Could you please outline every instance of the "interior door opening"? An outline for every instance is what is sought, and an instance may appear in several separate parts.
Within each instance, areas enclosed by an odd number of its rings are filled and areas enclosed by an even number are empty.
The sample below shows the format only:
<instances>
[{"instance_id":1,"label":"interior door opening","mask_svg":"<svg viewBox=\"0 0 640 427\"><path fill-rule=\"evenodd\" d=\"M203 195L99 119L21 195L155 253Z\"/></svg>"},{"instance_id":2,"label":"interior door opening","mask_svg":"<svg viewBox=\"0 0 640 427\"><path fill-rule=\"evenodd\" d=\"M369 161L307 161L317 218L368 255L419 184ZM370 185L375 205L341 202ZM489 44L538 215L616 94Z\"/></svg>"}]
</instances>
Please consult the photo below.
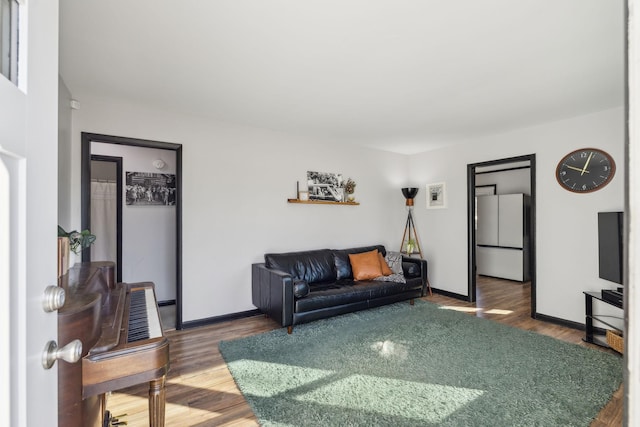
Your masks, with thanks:
<instances>
[{"instance_id":1,"label":"interior door opening","mask_svg":"<svg viewBox=\"0 0 640 427\"><path fill-rule=\"evenodd\" d=\"M475 302L478 276L485 278L495 278L525 285L530 283L531 305L531 316L535 317L536 312L535 213L535 154L467 165L468 187L468 297L470 302Z\"/></svg>"},{"instance_id":2,"label":"interior door opening","mask_svg":"<svg viewBox=\"0 0 640 427\"><path fill-rule=\"evenodd\" d=\"M116 262L116 278L117 282L122 282L122 157L91 155L91 205L90 209L91 231L96 237L96 241L89 249L89 261L103 261L107 260Z\"/></svg>"},{"instance_id":3,"label":"interior door opening","mask_svg":"<svg viewBox=\"0 0 640 427\"><path fill-rule=\"evenodd\" d=\"M99 183L98 169L107 162L117 162L117 158L121 159L120 171L116 173L117 196L120 213L117 222L117 244L119 251L117 263L118 281L132 283L150 281L156 283L156 298L160 306L169 305L171 309L170 323L166 323L163 315L163 328L182 329L182 307L181 303L182 289L182 229L181 224L182 148L180 144L87 133L83 132L81 150L81 193L82 229L94 229L94 220L92 210L92 184ZM124 193L124 173L148 178L150 182L164 175L171 175L175 181L175 189L171 204L160 203L132 204ZM83 250L82 261L97 260L90 250ZM114 180L109 177L112 171L107 171L105 181Z\"/></svg>"}]
</instances>

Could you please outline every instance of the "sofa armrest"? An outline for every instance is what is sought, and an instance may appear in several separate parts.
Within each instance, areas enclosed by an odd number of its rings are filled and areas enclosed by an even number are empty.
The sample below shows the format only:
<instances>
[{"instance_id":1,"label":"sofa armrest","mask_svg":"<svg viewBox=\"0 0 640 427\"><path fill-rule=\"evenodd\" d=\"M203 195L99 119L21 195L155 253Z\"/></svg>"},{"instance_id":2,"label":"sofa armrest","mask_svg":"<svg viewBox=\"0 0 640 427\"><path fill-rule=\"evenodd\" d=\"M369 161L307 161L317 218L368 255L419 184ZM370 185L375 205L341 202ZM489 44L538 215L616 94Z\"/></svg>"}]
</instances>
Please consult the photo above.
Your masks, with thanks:
<instances>
[{"instance_id":1,"label":"sofa armrest","mask_svg":"<svg viewBox=\"0 0 640 427\"><path fill-rule=\"evenodd\" d=\"M294 285L294 281L291 275L285 272L273 269L266 268L264 263L252 264L252 301L254 305L264 313L279 323L283 326L291 326L293 321Z\"/></svg>"},{"instance_id":2,"label":"sofa armrest","mask_svg":"<svg viewBox=\"0 0 640 427\"><path fill-rule=\"evenodd\" d=\"M419 269L419 276L421 279L423 286L423 290L422 294L425 295L428 273L428 265L426 260L420 258L416 258L404 256L402 258L403 270L405 277L416 277L409 274L409 270L416 267Z\"/></svg>"}]
</instances>

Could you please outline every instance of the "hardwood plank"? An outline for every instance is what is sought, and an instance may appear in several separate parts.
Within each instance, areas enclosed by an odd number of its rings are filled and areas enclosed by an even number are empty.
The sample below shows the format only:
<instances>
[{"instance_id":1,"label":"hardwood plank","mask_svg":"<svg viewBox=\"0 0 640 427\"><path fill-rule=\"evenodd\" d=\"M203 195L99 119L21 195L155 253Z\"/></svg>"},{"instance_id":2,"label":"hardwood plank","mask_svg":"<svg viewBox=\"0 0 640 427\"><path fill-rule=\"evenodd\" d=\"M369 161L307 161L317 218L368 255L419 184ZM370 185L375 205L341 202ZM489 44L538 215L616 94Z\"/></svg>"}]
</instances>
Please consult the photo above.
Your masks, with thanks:
<instances>
[{"instance_id":1,"label":"hardwood plank","mask_svg":"<svg viewBox=\"0 0 640 427\"><path fill-rule=\"evenodd\" d=\"M166 426L258 426L257 420L235 384L218 350L218 343L222 340L229 340L257 334L278 328L276 323L261 315L188 330L167 332L170 342L171 367L167 377L166 394ZM469 303L437 294L422 299L461 310L468 310L467 314L490 319L523 329L551 336L568 342L609 352L614 352L582 341L584 332L530 318L530 285L479 276L478 281L477 303ZM108 408L115 415L127 413L121 420L128 421L128 426L148 426L147 385L140 385L112 393L108 400ZM590 426L593 427L623 426L623 390L621 386Z\"/></svg>"}]
</instances>

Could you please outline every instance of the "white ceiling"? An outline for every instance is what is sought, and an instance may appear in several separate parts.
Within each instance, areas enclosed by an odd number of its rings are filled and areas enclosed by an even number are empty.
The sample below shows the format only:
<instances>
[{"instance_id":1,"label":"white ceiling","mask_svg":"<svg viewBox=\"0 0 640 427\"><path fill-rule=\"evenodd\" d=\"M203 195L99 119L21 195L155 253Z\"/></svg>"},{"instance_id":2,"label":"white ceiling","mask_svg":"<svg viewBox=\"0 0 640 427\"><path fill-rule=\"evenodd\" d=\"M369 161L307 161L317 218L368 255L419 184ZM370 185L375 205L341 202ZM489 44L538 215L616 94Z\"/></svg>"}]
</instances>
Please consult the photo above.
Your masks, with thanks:
<instances>
[{"instance_id":1,"label":"white ceiling","mask_svg":"<svg viewBox=\"0 0 640 427\"><path fill-rule=\"evenodd\" d=\"M60 74L74 97L113 97L162 109L329 140L344 141L395 152L414 153L479 136L621 106L624 102L624 0L177 0L60 0Z\"/></svg>"}]
</instances>

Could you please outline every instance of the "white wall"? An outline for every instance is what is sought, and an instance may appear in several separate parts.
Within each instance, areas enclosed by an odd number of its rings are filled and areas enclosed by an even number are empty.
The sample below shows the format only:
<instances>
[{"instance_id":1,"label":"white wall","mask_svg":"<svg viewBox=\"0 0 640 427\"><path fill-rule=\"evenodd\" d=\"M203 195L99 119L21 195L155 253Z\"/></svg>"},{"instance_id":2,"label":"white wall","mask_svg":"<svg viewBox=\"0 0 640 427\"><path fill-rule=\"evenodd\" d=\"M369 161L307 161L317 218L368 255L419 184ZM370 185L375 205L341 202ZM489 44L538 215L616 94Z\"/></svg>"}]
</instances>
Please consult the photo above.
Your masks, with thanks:
<instances>
[{"instance_id":1,"label":"white wall","mask_svg":"<svg viewBox=\"0 0 640 427\"><path fill-rule=\"evenodd\" d=\"M489 173L476 174L476 186L495 184L496 186L496 194L511 194L522 193L530 196L530 177L531 169L527 168L528 169L520 169L500 171ZM503 165L507 168L508 168L508 165Z\"/></svg>"},{"instance_id":2,"label":"white wall","mask_svg":"<svg viewBox=\"0 0 640 427\"><path fill-rule=\"evenodd\" d=\"M183 144L183 320L189 321L253 309L250 296L250 263L261 261L265 252L348 246L381 242L391 249L398 249L406 217L400 187L414 185L421 188L416 201L415 220L430 269L430 280L434 287L463 295L467 294L466 164L535 153L537 164L537 313L584 323L583 290L599 290L613 285L597 277L597 211L623 209L623 150L624 116L621 108L475 140L456 146L410 157L291 135L158 111L124 102L84 97L81 110L74 112L74 165L79 162L80 131L156 140ZM600 191L587 194L572 194L559 187L554 176L557 162L568 152L581 147L600 147L614 156L618 169L613 182ZM295 196L295 182L304 181L307 170L339 172L358 181L356 196L362 204L357 207L286 204L286 199ZM447 182L448 209L426 210L425 183ZM79 171L75 167L72 176L73 195L72 212L79 214Z\"/></svg>"},{"instance_id":3,"label":"white wall","mask_svg":"<svg viewBox=\"0 0 640 427\"><path fill-rule=\"evenodd\" d=\"M301 250L327 247L346 247L379 243L398 251L406 218L400 187L407 186L408 160L406 156L340 144L336 141L317 140L260 129L237 126L202 118L157 111L127 102L99 99L73 94L82 104L81 110L73 111L72 212L80 216L80 132L87 132L183 144L183 321L190 321L255 309L251 302L251 263L262 261L264 252ZM296 181L305 182L307 170L341 173L357 181L356 196L361 206L287 204L286 199L295 197Z\"/></svg>"},{"instance_id":4,"label":"white wall","mask_svg":"<svg viewBox=\"0 0 640 427\"><path fill-rule=\"evenodd\" d=\"M70 92L63 80L59 76L58 81L58 182L58 224L66 230L80 229L80 224L73 228L71 224L70 200L71 196L70 192L71 186L71 170L69 166L69 162L71 155L71 138L72 116L70 104L71 98Z\"/></svg>"},{"instance_id":5,"label":"white wall","mask_svg":"<svg viewBox=\"0 0 640 427\"><path fill-rule=\"evenodd\" d=\"M418 195L415 215L430 268L430 280L433 287L467 296L467 198L466 168L469 164L536 153L536 174L537 202L536 219L537 259L537 313L584 323L584 297L581 291L615 287L613 283L598 279L597 222L597 211L622 210L624 205L624 132L625 122L623 108L617 108L593 114L494 136L480 138L457 146L412 156L410 160L410 172L413 183L423 190ZM584 147L602 148L613 156L617 165L616 175L611 183L600 191L586 194L574 194L562 189L557 183L555 176L556 163L568 152ZM448 209L425 210L424 186L428 183L446 181L448 196Z\"/></svg>"},{"instance_id":6,"label":"white wall","mask_svg":"<svg viewBox=\"0 0 640 427\"><path fill-rule=\"evenodd\" d=\"M122 281L129 283L148 281L154 281L157 299L161 301L176 300L176 206L126 205L126 191L123 190L122 211ZM126 172L139 172L176 174L176 155L175 151L93 142L91 142L91 154L96 154L123 158L123 171L122 182L126 183ZM156 169L151 163L157 159L163 160L166 164L162 170Z\"/></svg>"}]
</instances>

